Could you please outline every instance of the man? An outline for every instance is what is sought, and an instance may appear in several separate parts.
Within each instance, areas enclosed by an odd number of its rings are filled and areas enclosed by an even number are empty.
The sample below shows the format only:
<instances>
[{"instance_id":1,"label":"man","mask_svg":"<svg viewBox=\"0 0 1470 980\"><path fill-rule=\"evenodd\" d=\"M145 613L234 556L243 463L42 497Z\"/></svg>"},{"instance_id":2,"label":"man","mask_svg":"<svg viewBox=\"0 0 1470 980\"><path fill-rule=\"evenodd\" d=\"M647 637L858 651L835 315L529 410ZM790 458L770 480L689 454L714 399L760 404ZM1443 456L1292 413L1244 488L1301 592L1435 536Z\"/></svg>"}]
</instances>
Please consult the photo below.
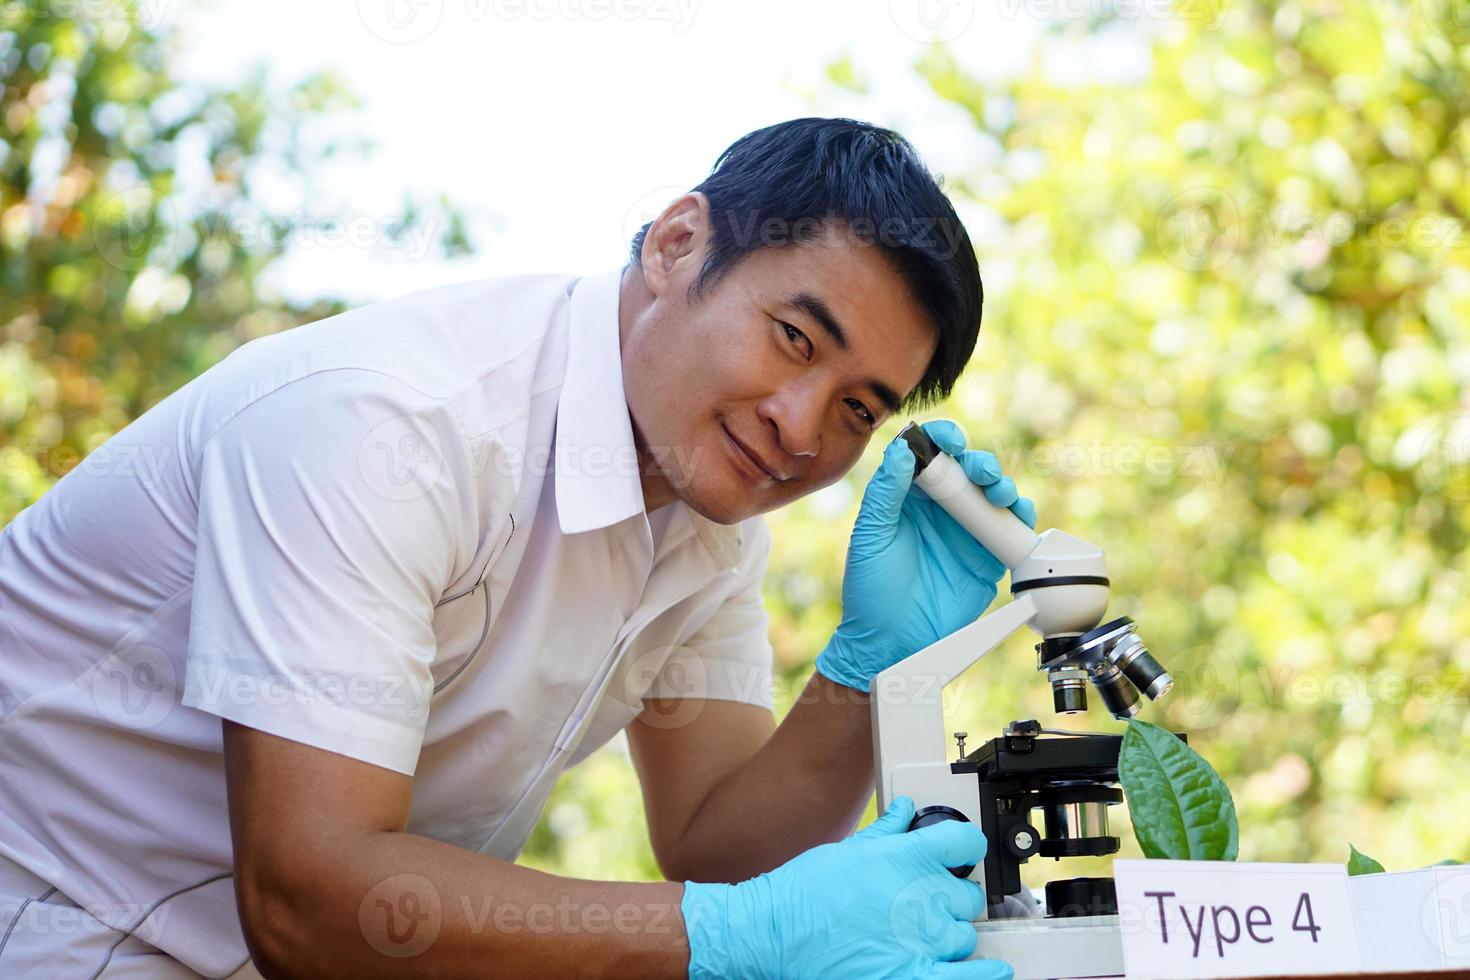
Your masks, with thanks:
<instances>
[{"instance_id":1,"label":"man","mask_svg":"<svg viewBox=\"0 0 1470 980\"><path fill-rule=\"evenodd\" d=\"M801 699L777 728L770 709L770 652L759 592L770 540L759 515L839 480L890 415L946 394L975 346L983 293L971 245L951 206L905 140L854 120L801 119L749 133L721 155L709 177L637 234L628 267L601 277L523 276L430 290L248 343L117 434L0 534L0 896L6 896L0 970L5 976L221 976L253 966L266 976L1009 976L1004 963L968 961L983 892L944 870L983 858L984 835L957 823L906 833L914 806L906 799L850 838L873 785L867 689L875 673L981 615L1005 569L910 483L913 454L895 441L867 489L847 557L841 622ZM667 883L620 883L556 877L513 864L558 774L625 728L642 784L653 848ZM949 424L928 427L993 501L1034 522L1031 503Z\"/></svg>"}]
</instances>

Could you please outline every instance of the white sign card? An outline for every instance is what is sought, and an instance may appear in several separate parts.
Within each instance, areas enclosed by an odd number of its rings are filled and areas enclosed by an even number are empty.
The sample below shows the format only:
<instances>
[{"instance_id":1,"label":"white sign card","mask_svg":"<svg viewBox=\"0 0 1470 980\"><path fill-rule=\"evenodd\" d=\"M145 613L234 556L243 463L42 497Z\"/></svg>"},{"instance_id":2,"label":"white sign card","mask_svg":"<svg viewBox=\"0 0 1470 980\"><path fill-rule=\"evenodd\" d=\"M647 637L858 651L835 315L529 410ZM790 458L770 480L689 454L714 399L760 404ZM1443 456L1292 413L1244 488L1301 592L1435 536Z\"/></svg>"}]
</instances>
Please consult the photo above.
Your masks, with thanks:
<instances>
[{"instance_id":1,"label":"white sign card","mask_svg":"<svg viewBox=\"0 0 1470 980\"><path fill-rule=\"evenodd\" d=\"M1470 967L1470 865L1434 866L1435 889L1432 909L1427 910L1421 919L1437 919L1439 927L1437 944L1443 955L1442 966Z\"/></svg>"},{"instance_id":2,"label":"white sign card","mask_svg":"<svg viewBox=\"0 0 1470 980\"><path fill-rule=\"evenodd\" d=\"M1362 968L1344 865L1151 860L1115 860L1114 865L1125 968L1129 977L1203 978L1355 972Z\"/></svg>"}]
</instances>

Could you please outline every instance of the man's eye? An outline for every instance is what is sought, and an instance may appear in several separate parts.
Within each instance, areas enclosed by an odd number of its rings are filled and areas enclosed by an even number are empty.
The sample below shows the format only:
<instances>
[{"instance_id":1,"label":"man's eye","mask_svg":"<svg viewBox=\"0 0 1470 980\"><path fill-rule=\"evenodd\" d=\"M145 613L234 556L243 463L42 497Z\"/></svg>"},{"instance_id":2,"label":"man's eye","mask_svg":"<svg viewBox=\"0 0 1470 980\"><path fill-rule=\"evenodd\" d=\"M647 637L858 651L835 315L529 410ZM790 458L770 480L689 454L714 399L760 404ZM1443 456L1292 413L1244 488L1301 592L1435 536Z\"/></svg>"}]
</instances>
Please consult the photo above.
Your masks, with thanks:
<instances>
[{"instance_id":1,"label":"man's eye","mask_svg":"<svg viewBox=\"0 0 1470 980\"><path fill-rule=\"evenodd\" d=\"M809 357L811 350L811 343L804 333L790 324L784 322L778 321L788 339L798 346L802 351L804 357Z\"/></svg>"},{"instance_id":2,"label":"man's eye","mask_svg":"<svg viewBox=\"0 0 1470 980\"><path fill-rule=\"evenodd\" d=\"M853 408L855 412L863 421L867 426L872 427L876 420L870 411L858 400L849 398L845 402Z\"/></svg>"}]
</instances>

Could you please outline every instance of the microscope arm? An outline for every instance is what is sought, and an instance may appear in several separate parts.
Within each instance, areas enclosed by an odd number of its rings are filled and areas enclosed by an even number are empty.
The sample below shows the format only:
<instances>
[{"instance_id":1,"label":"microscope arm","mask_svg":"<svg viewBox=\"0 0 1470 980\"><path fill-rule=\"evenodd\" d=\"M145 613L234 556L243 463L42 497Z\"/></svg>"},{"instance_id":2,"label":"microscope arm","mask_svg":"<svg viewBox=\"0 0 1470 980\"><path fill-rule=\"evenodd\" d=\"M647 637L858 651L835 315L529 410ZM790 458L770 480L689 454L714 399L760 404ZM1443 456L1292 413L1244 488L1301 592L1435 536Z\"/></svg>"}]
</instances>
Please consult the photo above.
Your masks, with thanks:
<instances>
[{"instance_id":1,"label":"microscope arm","mask_svg":"<svg viewBox=\"0 0 1470 980\"><path fill-rule=\"evenodd\" d=\"M948 775L947 750L942 701L943 688L1015 632L1030 623L1037 610L1031 593L1023 593L1011 602L874 676L870 689L878 805L881 813L896 795L913 795L915 778L922 785L928 784L921 771L943 770L940 775ZM916 803L937 802L936 798L914 796Z\"/></svg>"}]
</instances>

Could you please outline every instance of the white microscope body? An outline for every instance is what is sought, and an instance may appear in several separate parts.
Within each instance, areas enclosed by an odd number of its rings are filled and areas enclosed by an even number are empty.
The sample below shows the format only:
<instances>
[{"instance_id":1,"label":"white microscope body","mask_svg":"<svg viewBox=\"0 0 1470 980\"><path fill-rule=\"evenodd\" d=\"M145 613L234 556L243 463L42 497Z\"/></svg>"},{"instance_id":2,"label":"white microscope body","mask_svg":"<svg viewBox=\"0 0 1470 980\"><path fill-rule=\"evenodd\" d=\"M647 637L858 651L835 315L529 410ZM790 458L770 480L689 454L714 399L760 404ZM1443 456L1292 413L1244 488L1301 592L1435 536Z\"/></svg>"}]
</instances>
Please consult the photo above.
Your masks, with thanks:
<instances>
[{"instance_id":1,"label":"white microscope body","mask_svg":"<svg viewBox=\"0 0 1470 980\"><path fill-rule=\"evenodd\" d=\"M1019 629L1028 627L1049 641L1066 643L1097 628L1108 605L1109 587L1103 550L1055 528L1036 534L1010 511L991 504L952 458L940 451L912 422L901 434L916 451L916 483L1010 569L1012 601L876 675L870 689L879 812L897 796L910 796L921 813L927 807L948 807L960 817L982 826L981 799L974 770L956 773L950 764L941 696L943 688ZM987 918L976 923L979 939L973 958L999 958L1012 964L1016 979L1121 974L1123 966L1117 915L1080 915L1063 918ZM1083 689L1088 673L1073 662L1052 669L1059 710L1076 710L1085 705L1085 692L1067 709L1062 689ZM1139 687L1154 698L1169 690L1167 673ZM1105 672L1125 665L1099 654L1090 661ZM1135 698L1131 704L1108 704L1121 717L1137 711ZM985 866L982 862L967 876L985 886ZM1156 664L1138 642L1137 647L1155 668ZM988 840L992 851L1004 842Z\"/></svg>"}]
</instances>

